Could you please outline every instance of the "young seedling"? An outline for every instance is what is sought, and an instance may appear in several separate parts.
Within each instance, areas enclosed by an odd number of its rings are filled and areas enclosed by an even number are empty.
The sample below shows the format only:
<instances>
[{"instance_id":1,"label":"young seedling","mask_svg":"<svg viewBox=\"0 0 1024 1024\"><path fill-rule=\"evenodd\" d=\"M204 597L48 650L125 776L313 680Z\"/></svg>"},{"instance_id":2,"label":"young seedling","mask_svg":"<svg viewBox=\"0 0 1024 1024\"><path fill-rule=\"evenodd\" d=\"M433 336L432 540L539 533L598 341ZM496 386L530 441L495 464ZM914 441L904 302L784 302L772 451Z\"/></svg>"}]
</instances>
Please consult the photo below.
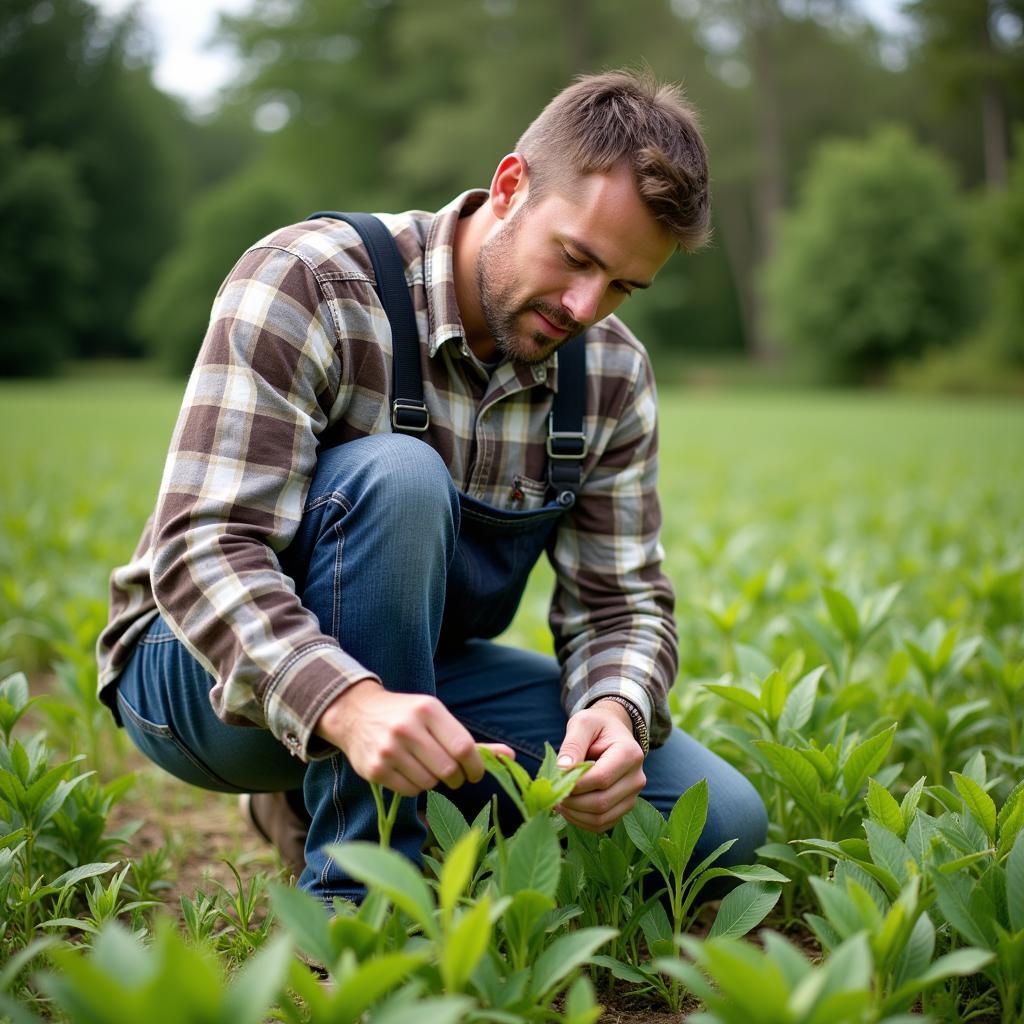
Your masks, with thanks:
<instances>
[{"instance_id":1,"label":"young seedling","mask_svg":"<svg viewBox=\"0 0 1024 1024\"><path fill-rule=\"evenodd\" d=\"M861 793L869 777L877 773L891 748L897 727L895 723L861 741L856 735L844 738L841 727L838 742L829 742L823 749L814 741L794 748L774 741L756 741L755 745L772 775L787 792L813 832L828 840L843 838L859 804ZM790 823L790 833L800 834L801 829Z\"/></svg>"},{"instance_id":2,"label":"young seedling","mask_svg":"<svg viewBox=\"0 0 1024 1024\"><path fill-rule=\"evenodd\" d=\"M486 769L492 774L517 807L525 821L537 815L548 814L564 799L570 795L579 780L594 762L582 762L570 769L560 768L557 764L557 754L550 744L545 743L545 755L536 777L531 778L528 772L513 759L483 747L478 748Z\"/></svg>"}]
</instances>

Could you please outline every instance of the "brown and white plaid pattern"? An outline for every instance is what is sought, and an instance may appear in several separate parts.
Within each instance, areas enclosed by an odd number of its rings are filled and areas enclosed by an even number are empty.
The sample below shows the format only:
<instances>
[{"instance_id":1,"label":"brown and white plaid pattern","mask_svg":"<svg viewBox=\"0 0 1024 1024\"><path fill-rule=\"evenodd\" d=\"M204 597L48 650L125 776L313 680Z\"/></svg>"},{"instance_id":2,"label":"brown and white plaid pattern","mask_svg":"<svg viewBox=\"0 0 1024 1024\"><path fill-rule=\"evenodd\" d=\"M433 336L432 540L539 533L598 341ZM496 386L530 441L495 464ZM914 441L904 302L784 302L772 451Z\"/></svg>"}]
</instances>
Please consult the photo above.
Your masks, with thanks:
<instances>
[{"instance_id":1,"label":"brown and white plaid pattern","mask_svg":"<svg viewBox=\"0 0 1024 1024\"><path fill-rule=\"evenodd\" d=\"M158 611L214 679L210 700L218 716L228 723L264 725L303 760L334 752L311 732L323 709L348 686L372 675L322 632L314 616L303 607L276 559L298 528L319 447L391 430L388 399L392 370L391 328L373 287L373 269L354 229L342 222L321 219L282 228L244 253L216 296L208 331L189 381L165 466L159 499L130 563L111 573L111 618L97 644L100 697L112 704L115 680ZM622 694L642 708L657 746L671 729L666 697L678 664L672 588L661 570L660 512L656 491L656 399L650 364L641 345L620 321L611 316L588 332L586 434L590 445L578 502L560 521L552 555L557 581L549 618L563 675L563 704L571 714L605 694ZM544 503L547 420L558 384L557 353L537 367L504 362L489 376L466 345L455 299L452 246L458 217L483 202L485 192L464 193L436 215L417 211L381 217L400 246L418 320L425 398L432 422L422 438L440 453L460 491L506 510L536 508Z\"/></svg>"}]
</instances>

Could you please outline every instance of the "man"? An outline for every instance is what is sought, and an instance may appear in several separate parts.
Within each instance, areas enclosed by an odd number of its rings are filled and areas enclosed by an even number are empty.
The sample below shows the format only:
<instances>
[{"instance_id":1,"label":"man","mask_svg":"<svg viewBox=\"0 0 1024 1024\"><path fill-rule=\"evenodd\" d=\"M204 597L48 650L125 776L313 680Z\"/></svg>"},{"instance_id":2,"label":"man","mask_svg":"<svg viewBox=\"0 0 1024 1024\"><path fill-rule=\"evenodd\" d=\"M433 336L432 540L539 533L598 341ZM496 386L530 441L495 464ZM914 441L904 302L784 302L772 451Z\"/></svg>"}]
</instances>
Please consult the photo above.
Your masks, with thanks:
<instances>
[{"instance_id":1,"label":"man","mask_svg":"<svg viewBox=\"0 0 1024 1024\"><path fill-rule=\"evenodd\" d=\"M322 217L277 231L245 252L220 290L174 434L157 505L132 562L112 574L112 620L99 641L100 691L143 752L178 777L207 788L257 794L251 807L264 834L305 842L299 884L331 905L334 896L359 899L363 891L321 852L327 842L377 836L369 780L412 798L437 785L470 814L492 793L475 744L486 741L536 769L546 740L559 747L559 764L596 761L560 809L570 822L595 832L611 827L642 794L666 813L682 790L706 776L712 805L698 855L733 837L732 862L749 860L765 833L765 810L752 786L729 766L671 725L665 697L678 668L672 590L660 567L654 387L646 352L612 312L635 290L647 288L673 251L702 245L709 218L705 149L694 116L675 91L629 72L583 78L556 97L498 166L489 189L465 193L435 215L414 212L381 217L398 247L415 316L426 413L409 436L391 402L393 361L401 359L368 252L350 225ZM546 548L557 578L550 616L558 660L489 643L511 620L531 566ZM425 832L412 799L403 801L392 843L418 861ZM552 432L552 415L578 385L582 430ZM564 437L577 438L578 480L562 487L556 481ZM585 331L585 379L558 350Z\"/></svg>"}]
</instances>

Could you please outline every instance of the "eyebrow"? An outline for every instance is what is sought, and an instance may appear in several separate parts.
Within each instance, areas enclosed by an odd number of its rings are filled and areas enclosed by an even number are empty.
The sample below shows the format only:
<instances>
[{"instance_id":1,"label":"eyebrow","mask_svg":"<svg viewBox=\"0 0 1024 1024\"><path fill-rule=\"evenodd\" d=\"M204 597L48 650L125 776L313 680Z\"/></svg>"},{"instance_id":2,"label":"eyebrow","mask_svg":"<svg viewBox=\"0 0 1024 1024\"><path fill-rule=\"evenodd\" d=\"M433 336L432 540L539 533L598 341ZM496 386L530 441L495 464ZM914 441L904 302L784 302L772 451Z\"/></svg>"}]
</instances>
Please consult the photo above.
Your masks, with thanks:
<instances>
[{"instance_id":1,"label":"eyebrow","mask_svg":"<svg viewBox=\"0 0 1024 1024\"><path fill-rule=\"evenodd\" d=\"M608 270L607 264L592 250L588 246L578 239L567 235L564 240L600 269L604 271ZM644 290L650 288L651 282L644 282L626 279L622 279L622 283L627 284L636 289Z\"/></svg>"}]
</instances>

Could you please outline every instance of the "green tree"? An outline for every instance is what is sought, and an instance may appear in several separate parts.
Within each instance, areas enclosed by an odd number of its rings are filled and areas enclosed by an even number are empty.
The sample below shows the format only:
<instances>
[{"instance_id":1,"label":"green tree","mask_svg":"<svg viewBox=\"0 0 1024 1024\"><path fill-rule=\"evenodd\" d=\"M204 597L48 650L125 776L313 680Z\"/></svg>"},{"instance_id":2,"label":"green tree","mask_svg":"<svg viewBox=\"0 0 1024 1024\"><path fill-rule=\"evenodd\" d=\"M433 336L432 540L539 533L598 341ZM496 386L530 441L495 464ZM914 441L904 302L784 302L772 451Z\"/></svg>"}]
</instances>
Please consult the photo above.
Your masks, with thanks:
<instances>
[{"instance_id":1,"label":"green tree","mask_svg":"<svg viewBox=\"0 0 1024 1024\"><path fill-rule=\"evenodd\" d=\"M152 86L148 54L132 14L111 21L85 0L6 0L0 43L0 115L14 122L24 146L30 150L45 147L63 154L94 214L87 229L90 287L74 333L72 351L81 355L130 353L139 350L129 324L138 292L177 234L186 181L185 154L179 144L185 119L179 105Z\"/></svg>"},{"instance_id":2,"label":"green tree","mask_svg":"<svg viewBox=\"0 0 1024 1024\"><path fill-rule=\"evenodd\" d=\"M778 253L766 268L763 283L773 330L779 341L816 367L823 377L856 383L879 378L893 360L915 356L927 347L955 342L967 325L971 311L967 241L951 173L940 157L917 145L904 130L889 127L864 140L842 140L823 144L807 173L797 205L782 221Z\"/></svg>"},{"instance_id":3,"label":"green tree","mask_svg":"<svg viewBox=\"0 0 1024 1024\"><path fill-rule=\"evenodd\" d=\"M92 212L70 160L56 151L39 147L29 149L19 145L13 123L0 119L0 309L4 310L0 331L0 376L53 374L72 346L73 332L80 324L85 298L84 286L88 267L86 241Z\"/></svg>"},{"instance_id":4,"label":"green tree","mask_svg":"<svg viewBox=\"0 0 1024 1024\"><path fill-rule=\"evenodd\" d=\"M919 59L930 78L936 83L948 109L967 108L971 113L983 159L985 179L989 187L1002 187L1006 183L1010 141L1009 125L1012 116L1024 114L1024 37L1019 30L1024 17L1024 0L911 0L905 6L906 13L915 20L920 37Z\"/></svg>"}]
</instances>

